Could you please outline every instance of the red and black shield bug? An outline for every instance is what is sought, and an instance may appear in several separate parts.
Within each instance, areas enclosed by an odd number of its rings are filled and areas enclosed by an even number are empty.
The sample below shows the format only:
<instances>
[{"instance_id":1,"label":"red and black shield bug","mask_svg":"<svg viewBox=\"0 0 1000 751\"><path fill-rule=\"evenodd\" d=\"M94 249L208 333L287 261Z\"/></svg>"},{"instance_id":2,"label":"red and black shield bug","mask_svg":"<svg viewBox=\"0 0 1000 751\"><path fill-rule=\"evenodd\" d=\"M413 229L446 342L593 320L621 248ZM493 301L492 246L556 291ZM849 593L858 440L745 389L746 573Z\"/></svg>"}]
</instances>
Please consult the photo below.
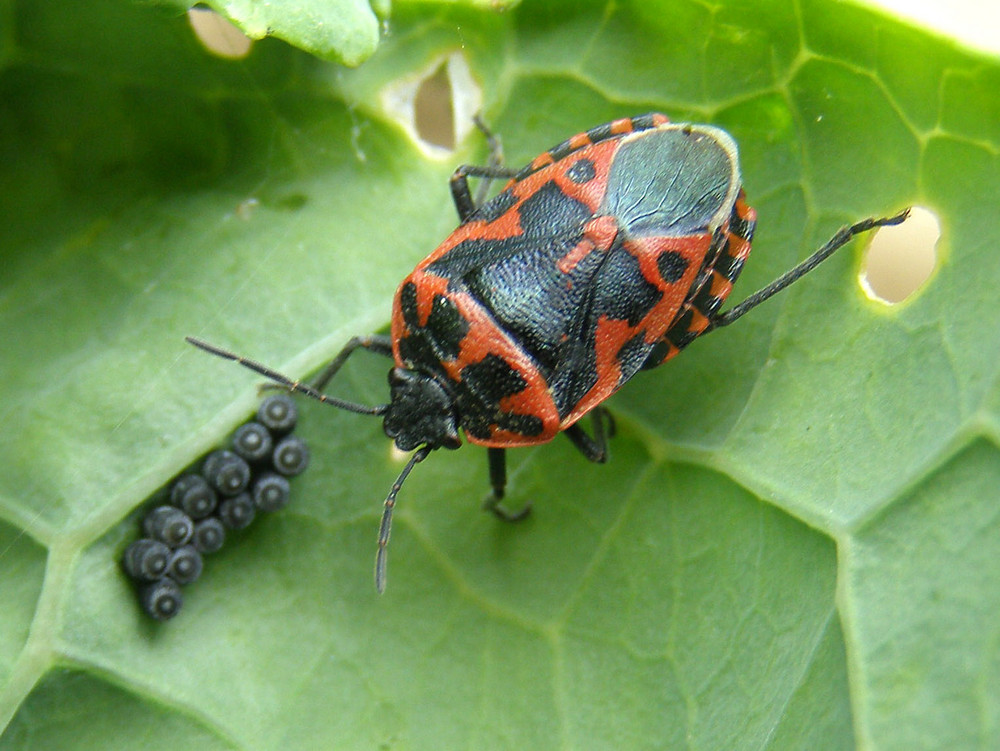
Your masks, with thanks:
<instances>
[{"instance_id":1,"label":"red and black shield bug","mask_svg":"<svg viewBox=\"0 0 1000 751\"><path fill-rule=\"evenodd\" d=\"M577 135L540 155L518 172L499 166L498 142L488 134L494 154L490 167L462 166L452 175L451 190L461 221L460 226L401 283L394 298L390 335L355 336L310 386L290 379L260 364L190 337L191 344L243 365L291 389L349 411L383 417L384 430L402 451L414 451L385 499L374 576L380 593L386 584L386 552L396 495L411 470L434 449L459 447L461 430L471 442L487 447L492 497L486 506L503 518L520 518L499 506L506 486L505 449L540 444L563 432L589 461L605 462L611 421L601 404L639 371L658 366L703 334L727 325L810 271L860 232L904 221L907 212L846 226L810 257L736 306L720 312L750 253L756 215L744 200L736 144L727 132L708 125L672 123L663 115L652 114L610 122ZM392 358L389 404L368 406L327 396L321 391L358 347ZM468 177L510 179L498 195L477 205L468 186ZM590 435L577 422L590 412L595 417Z\"/></svg>"}]
</instances>

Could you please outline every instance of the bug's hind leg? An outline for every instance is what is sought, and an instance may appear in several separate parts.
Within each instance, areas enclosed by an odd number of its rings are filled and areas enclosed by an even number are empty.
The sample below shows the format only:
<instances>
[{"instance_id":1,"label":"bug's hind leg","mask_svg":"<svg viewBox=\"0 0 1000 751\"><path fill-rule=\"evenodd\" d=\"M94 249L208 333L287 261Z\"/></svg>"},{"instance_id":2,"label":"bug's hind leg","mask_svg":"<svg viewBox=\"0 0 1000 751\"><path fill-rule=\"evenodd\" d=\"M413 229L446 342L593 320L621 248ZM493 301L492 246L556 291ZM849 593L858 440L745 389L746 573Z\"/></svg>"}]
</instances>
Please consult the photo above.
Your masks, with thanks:
<instances>
[{"instance_id":1,"label":"bug's hind leg","mask_svg":"<svg viewBox=\"0 0 1000 751\"><path fill-rule=\"evenodd\" d=\"M489 473L492 493L483 504L483 508L491 512L501 520L509 522L521 521L529 515L531 510L531 503L526 504L520 511L513 512L502 505L506 486L506 448L488 448Z\"/></svg>"},{"instance_id":2,"label":"bug's hind leg","mask_svg":"<svg viewBox=\"0 0 1000 751\"><path fill-rule=\"evenodd\" d=\"M711 318L709 326L703 333L731 324L755 307L790 285L812 270L838 250L846 245L857 235L879 227L897 225L905 221L911 209L908 208L892 216L879 218L869 218L841 228L827 243L802 262L766 286L748 297L739 304L724 312L718 313Z\"/></svg>"},{"instance_id":3,"label":"bug's hind leg","mask_svg":"<svg viewBox=\"0 0 1000 751\"><path fill-rule=\"evenodd\" d=\"M570 426L564 432L578 450L590 461L597 463L605 463L608 458L608 438L615 436L616 426L612 415L604 407L597 407L592 410L593 436L589 435L577 424Z\"/></svg>"},{"instance_id":4,"label":"bug's hind leg","mask_svg":"<svg viewBox=\"0 0 1000 751\"><path fill-rule=\"evenodd\" d=\"M610 413L602 407L597 407L592 412L593 426L593 436L589 435L578 425L574 425L564 431L576 448L590 461L603 464L608 458L608 438L613 437L616 431L615 421ZM502 520L510 522L520 521L530 514L532 504L528 503L519 511L513 512L502 505L506 487L506 448L488 448L490 482L493 491L484 504L484 509L488 510Z\"/></svg>"}]
</instances>

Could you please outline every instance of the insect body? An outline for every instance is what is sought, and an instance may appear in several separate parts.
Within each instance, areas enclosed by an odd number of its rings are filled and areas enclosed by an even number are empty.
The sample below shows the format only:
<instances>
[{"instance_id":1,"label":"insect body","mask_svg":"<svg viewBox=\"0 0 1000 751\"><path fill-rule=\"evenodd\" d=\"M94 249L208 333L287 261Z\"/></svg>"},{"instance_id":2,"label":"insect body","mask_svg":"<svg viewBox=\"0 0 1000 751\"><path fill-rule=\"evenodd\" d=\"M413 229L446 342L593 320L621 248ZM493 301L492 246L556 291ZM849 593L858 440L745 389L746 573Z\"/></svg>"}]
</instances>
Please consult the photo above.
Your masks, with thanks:
<instances>
[{"instance_id":1,"label":"insect body","mask_svg":"<svg viewBox=\"0 0 1000 751\"><path fill-rule=\"evenodd\" d=\"M388 493L380 529L376 570L376 587L382 592L386 579L385 554L397 492L413 467L436 448L458 448L462 431L470 441L487 447L493 495L487 506L503 518L521 518L500 506L506 486L505 449L547 442L562 431L590 461L605 462L610 419L600 404L638 372L662 364L700 335L730 323L810 270L861 231L903 221L907 212L885 219L870 219L845 228L808 259L728 312L719 312L750 253L756 214L744 201L736 144L726 132L708 125L671 123L660 114L614 121L575 136L539 156L519 172L498 166L458 168L450 184L462 224L401 283L394 298L390 336L354 337L310 387L254 362L189 337L197 346L240 363L288 387L346 410L383 417L385 433L404 451L415 451ZM392 358L389 404L372 407L336 399L320 391L359 346ZM468 176L510 179L499 195L477 206L468 187ZM593 434L586 433L577 422L592 412Z\"/></svg>"}]
</instances>

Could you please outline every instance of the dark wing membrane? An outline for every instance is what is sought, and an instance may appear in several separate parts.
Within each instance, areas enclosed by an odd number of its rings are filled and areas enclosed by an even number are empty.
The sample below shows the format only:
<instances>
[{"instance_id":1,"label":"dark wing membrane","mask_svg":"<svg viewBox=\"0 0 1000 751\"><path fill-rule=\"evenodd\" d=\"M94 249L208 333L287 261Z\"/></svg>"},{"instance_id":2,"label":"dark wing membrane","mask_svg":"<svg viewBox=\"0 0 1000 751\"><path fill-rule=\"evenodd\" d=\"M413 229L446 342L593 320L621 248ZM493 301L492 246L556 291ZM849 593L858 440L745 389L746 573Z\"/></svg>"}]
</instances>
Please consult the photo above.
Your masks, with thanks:
<instances>
[{"instance_id":1,"label":"dark wing membrane","mask_svg":"<svg viewBox=\"0 0 1000 751\"><path fill-rule=\"evenodd\" d=\"M617 218L629 237L656 236L677 237L698 234L713 230L727 216L735 198L735 155L729 152L718 139L718 130L694 129L679 127L652 131L623 143L615 155L601 212Z\"/></svg>"}]
</instances>

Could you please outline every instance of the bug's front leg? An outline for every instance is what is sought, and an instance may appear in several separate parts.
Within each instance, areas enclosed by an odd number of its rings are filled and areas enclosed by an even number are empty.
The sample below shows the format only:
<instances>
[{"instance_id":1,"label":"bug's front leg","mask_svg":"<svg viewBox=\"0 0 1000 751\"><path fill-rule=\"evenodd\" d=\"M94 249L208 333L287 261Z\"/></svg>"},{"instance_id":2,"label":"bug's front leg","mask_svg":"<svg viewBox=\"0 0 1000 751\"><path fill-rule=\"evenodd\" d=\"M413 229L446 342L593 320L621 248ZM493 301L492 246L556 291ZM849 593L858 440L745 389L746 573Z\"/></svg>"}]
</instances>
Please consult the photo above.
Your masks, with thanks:
<instances>
[{"instance_id":1,"label":"bug's front leg","mask_svg":"<svg viewBox=\"0 0 1000 751\"><path fill-rule=\"evenodd\" d=\"M321 392L323 388L349 357L359 346L391 357L391 341L388 337L372 335L354 337L326 368L314 385L310 385L289 377L270 368L261 363L191 336L184 337L187 342L218 357L236 362L244 367L269 379L273 384L266 384L262 389L278 387L298 392L322 402L354 413L378 416L385 415L389 405L369 406L337 398Z\"/></svg>"},{"instance_id":2,"label":"bug's front leg","mask_svg":"<svg viewBox=\"0 0 1000 751\"><path fill-rule=\"evenodd\" d=\"M324 369L311 385L316 391L322 391L329 382L341 368L352 353L361 348L392 359L392 340L388 336L372 334L352 337L340 352Z\"/></svg>"},{"instance_id":3,"label":"bug's front leg","mask_svg":"<svg viewBox=\"0 0 1000 751\"><path fill-rule=\"evenodd\" d=\"M483 504L484 509L490 511L501 520L509 522L521 521L529 515L531 510L531 503L527 504L517 512L513 512L502 505L506 486L506 448L487 448L488 455L490 482L492 489L492 493Z\"/></svg>"}]
</instances>

